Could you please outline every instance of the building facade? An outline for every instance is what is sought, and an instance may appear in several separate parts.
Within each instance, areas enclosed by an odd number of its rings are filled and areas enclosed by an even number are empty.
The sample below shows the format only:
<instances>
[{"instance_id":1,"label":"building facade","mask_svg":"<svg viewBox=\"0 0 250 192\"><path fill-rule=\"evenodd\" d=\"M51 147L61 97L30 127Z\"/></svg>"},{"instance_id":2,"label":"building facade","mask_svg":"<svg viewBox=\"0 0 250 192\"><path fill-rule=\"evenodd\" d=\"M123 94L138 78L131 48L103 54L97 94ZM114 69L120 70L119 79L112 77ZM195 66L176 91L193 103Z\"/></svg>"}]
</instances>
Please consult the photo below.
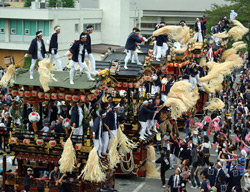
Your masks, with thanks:
<instances>
[{"instance_id":1,"label":"building facade","mask_svg":"<svg viewBox=\"0 0 250 192\"><path fill-rule=\"evenodd\" d=\"M2 63L5 56L14 56L16 61L20 60L28 50L31 41L35 36L36 31L40 30L43 31L43 38L45 42L49 42L50 37L54 32L54 25L61 25L61 33L58 40L59 44L59 55L63 55L70 47L73 41L78 39L81 32L85 30L86 26L90 24L94 26L94 32L91 36L92 40L92 44L106 44L118 46L124 46L128 35L136 24L135 22L142 16L142 12L135 12L130 10L129 1L119 0L100 0L99 8L78 8L44 9L18 8L14 8L10 7L0 8L0 62ZM67 59L63 57L63 63L66 64ZM48 43L47 45L47 51L48 49Z\"/></svg>"}]
</instances>

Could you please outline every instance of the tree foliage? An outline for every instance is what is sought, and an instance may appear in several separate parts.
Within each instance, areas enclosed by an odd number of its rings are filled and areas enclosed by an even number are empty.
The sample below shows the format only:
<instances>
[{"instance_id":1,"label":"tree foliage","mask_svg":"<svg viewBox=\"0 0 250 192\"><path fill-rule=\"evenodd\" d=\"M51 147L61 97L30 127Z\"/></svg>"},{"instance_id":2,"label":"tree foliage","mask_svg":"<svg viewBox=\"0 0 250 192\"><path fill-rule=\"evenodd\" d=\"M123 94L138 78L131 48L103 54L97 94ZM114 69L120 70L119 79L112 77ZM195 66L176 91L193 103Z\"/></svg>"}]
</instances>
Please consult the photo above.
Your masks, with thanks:
<instances>
[{"instance_id":1,"label":"tree foliage","mask_svg":"<svg viewBox=\"0 0 250 192\"><path fill-rule=\"evenodd\" d=\"M47 6L52 7L61 7L70 8L74 8L74 0L49 0L49 5Z\"/></svg>"},{"instance_id":2,"label":"tree foliage","mask_svg":"<svg viewBox=\"0 0 250 192\"><path fill-rule=\"evenodd\" d=\"M24 4L24 7L30 7L31 6L31 2L36 1L34 0L26 0Z\"/></svg>"},{"instance_id":3,"label":"tree foliage","mask_svg":"<svg viewBox=\"0 0 250 192\"><path fill-rule=\"evenodd\" d=\"M230 19L230 14L231 10L234 10L239 15L235 18L238 20L246 27L249 28L250 26L250 16L249 18L250 12L250 1L248 0L225 0L229 3L225 5L221 5L213 4L211 10L207 11L206 10L207 20L208 26L214 26L217 23L225 17L223 16L227 16L228 19ZM247 43L248 47L248 60L250 57L250 33L247 33L243 38L244 42ZM207 27L209 31L211 29L208 27ZM232 26L232 23L229 24Z\"/></svg>"}]
</instances>

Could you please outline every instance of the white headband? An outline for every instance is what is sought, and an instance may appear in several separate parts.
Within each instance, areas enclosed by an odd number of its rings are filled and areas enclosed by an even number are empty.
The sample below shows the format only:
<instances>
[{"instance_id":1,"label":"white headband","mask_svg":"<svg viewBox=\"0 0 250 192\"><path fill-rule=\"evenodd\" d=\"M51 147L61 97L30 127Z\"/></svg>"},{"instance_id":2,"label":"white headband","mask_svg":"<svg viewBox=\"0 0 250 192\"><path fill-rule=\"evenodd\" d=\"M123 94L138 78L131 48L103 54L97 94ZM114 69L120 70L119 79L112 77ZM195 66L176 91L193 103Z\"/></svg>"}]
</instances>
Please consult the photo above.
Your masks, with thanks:
<instances>
[{"instance_id":1,"label":"white headband","mask_svg":"<svg viewBox=\"0 0 250 192\"><path fill-rule=\"evenodd\" d=\"M36 35L39 36L43 34L41 31L39 34Z\"/></svg>"},{"instance_id":2,"label":"white headband","mask_svg":"<svg viewBox=\"0 0 250 192\"><path fill-rule=\"evenodd\" d=\"M105 113L102 114L102 117L107 115L106 111Z\"/></svg>"},{"instance_id":3,"label":"white headband","mask_svg":"<svg viewBox=\"0 0 250 192\"><path fill-rule=\"evenodd\" d=\"M59 26L55 28L55 31L59 30L61 28Z\"/></svg>"},{"instance_id":4,"label":"white headband","mask_svg":"<svg viewBox=\"0 0 250 192\"><path fill-rule=\"evenodd\" d=\"M87 31L95 29L92 27L91 28L87 28Z\"/></svg>"},{"instance_id":5,"label":"white headband","mask_svg":"<svg viewBox=\"0 0 250 192\"><path fill-rule=\"evenodd\" d=\"M132 32L139 33L141 32L135 30Z\"/></svg>"},{"instance_id":6,"label":"white headband","mask_svg":"<svg viewBox=\"0 0 250 192\"><path fill-rule=\"evenodd\" d=\"M82 35L81 38L87 37L87 35Z\"/></svg>"}]
</instances>

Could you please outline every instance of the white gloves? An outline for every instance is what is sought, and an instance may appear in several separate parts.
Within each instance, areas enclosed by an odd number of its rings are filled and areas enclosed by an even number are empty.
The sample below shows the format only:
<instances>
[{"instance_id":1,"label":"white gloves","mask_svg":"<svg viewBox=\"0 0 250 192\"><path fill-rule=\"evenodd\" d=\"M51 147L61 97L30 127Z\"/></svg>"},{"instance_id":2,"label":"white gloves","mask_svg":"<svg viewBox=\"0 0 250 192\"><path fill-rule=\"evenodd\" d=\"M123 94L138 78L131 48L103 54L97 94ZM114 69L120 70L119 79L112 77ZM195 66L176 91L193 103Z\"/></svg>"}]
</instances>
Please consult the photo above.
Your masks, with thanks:
<instances>
[{"instance_id":1,"label":"white gloves","mask_svg":"<svg viewBox=\"0 0 250 192\"><path fill-rule=\"evenodd\" d=\"M68 51L63 55L67 57L70 53L70 51Z\"/></svg>"},{"instance_id":2,"label":"white gloves","mask_svg":"<svg viewBox=\"0 0 250 192\"><path fill-rule=\"evenodd\" d=\"M144 37L143 36L143 40L146 42L148 42L148 39Z\"/></svg>"},{"instance_id":3,"label":"white gloves","mask_svg":"<svg viewBox=\"0 0 250 192\"><path fill-rule=\"evenodd\" d=\"M28 53L27 52L24 56L25 58L28 57Z\"/></svg>"},{"instance_id":4,"label":"white gloves","mask_svg":"<svg viewBox=\"0 0 250 192\"><path fill-rule=\"evenodd\" d=\"M137 49L141 49L141 48L138 44Z\"/></svg>"},{"instance_id":5,"label":"white gloves","mask_svg":"<svg viewBox=\"0 0 250 192\"><path fill-rule=\"evenodd\" d=\"M151 162L155 163L155 160L154 160Z\"/></svg>"},{"instance_id":6,"label":"white gloves","mask_svg":"<svg viewBox=\"0 0 250 192\"><path fill-rule=\"evenodd\" d=\"M52 49L51 54L55 54L55 51L53 50Z\"/></svg>"}]
</instances>

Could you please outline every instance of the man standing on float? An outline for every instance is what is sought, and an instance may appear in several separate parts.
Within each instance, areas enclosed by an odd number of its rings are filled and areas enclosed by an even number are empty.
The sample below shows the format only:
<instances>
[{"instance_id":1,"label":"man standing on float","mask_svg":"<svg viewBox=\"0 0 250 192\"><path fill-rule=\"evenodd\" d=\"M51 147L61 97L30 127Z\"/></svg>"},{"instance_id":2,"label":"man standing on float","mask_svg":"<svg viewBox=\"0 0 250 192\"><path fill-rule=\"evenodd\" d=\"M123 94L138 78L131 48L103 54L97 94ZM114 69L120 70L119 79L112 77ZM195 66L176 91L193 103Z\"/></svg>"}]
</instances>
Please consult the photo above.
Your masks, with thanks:
<instances>
[{"instance_id":1,"label":"man standing on float","mask_svg":"<svg viewBox=\"0 0 250 192\"><path fill-rule=\"evenodd\" d=\"M45 47L44 42L42 38L43 34L42 31L37 31L36 34L36 38L34 38L31 42L28 52L26 53L24 57L28 57L28 54L30 54L32 55L32 59L30 69L30 79L33 79L33 73L35 65L37 60L39 60L41 61L45 59L46 50Z\"/></svg>"},{"instance_id":2,"label":"man standing on float","mask_svg":"<svg viewBox=\"0 0 250 192\"><path fill-rule=\"evenodd\" d=\"M56 59L57 67L58 67L58 71L62 71L61 61L58 54L58 35L60 32L60 26L58 25L54 27L55 32L54 33L51 37L49 48L50 58L51 64L53 59Z\"/></svg>"}]
</instances>

